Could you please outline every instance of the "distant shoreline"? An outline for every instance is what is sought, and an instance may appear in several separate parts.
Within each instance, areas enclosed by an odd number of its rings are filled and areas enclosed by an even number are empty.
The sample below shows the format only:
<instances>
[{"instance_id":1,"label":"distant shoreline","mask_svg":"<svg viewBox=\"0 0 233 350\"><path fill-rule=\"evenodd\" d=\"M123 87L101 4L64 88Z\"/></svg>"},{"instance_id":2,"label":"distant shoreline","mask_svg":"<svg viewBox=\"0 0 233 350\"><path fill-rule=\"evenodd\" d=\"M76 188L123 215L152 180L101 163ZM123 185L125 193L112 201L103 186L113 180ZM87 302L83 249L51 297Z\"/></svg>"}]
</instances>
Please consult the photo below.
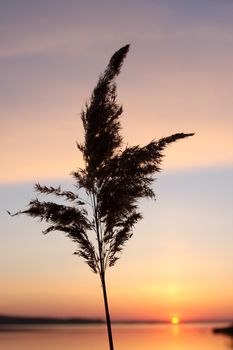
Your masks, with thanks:
<instances>
[{"instance_id":1,"label":"distant shoreline","mask_svg":"<svg viewBox=\"0 0 233 350\"><path fill-rule=\"evenodd\" d=\"M101 324L105 322L101 319L79 318L66 318L46 317L42 317L14 316L10 316L0 315L0 326L3 325L45 325L74 324Z\"/></svg>"},{"instance_id":2,"label":"distant shoreline","mask_svg":"<svg viewBox=\"0 0 233 350\"><path fill-rule=\"evenodd\" d=\"M233 325L232 325L228 327L218 328L214 328L213 331L215 334L221 334L228 335L232 337L233 335Z\"/></svg>"},{"instance_id":3,"label":"distant shoreline","mask_svg":"<svg viewBox=\"0 0 233 350\"><path fill-rule=\"evenodd\" d=\"M68 324L66 325L85 324L105 324L105 320L98 318L71 318L49 317L15 316L4 315L0 315L0 325L36 325L63 325ZM159 320L113 320L112 323L115 324L169 324L169 321ZM217 323L230 323L233 321L228 319L224 320L220 319L211 320L207 319L205 320L186 320L181 322L182 324L199 323L205 324L208 323L216 324Z\"/></svg>"}]
</instances>

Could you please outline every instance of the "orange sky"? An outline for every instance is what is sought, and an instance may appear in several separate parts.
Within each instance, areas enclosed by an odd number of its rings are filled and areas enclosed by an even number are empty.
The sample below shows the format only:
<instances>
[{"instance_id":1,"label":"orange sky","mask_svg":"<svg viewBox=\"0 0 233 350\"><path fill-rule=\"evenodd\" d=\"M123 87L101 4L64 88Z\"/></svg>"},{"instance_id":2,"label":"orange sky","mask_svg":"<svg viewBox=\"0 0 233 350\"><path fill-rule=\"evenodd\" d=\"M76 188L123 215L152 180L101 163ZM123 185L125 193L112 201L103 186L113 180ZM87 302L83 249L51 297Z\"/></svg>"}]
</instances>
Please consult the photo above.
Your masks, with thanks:
<instances>
[{"instance_id":1,"label":"orange sky","mask_svg":"<svg viewBox=\"0 0 233 350\"><path fill-rule=\"evenodd\" d=\"M0 178L1 202L0 261L1 270L0 313L45 315L103 317L104 313L99 281L77 257L73 256L74 245L59 232L46 237L41 236L42 225L26 217L11 219L3 209L21 210L34 195L32 188L33 183L39 181L43 184L60 183L69 188L71 184L70 171L83 164L74 143L83 139L83 133L79 113L113 52L126 43L131 43L131 48L117 82L119 100L125 109L122 122L125 144L144 144L152 139L178 132L197 132L194 138L181 141L167 149L164 170L155 184L156 202L144 202L140 204L145 218L135 229L135 234L126 247L118 264L108 272L109 298L113 318L167 319L176 312L182 319L233 318L232 245L232 218L233 132L232 101L233 81L232 58L233 4L228 1L185 1L181 0L108 2L102 0L98 6L90 2L59 1L55 6L55 0L41 1L37 3L21 0L0 5L2 41L0 59L2 80L0 84L1 114L1 167Z\"/></svg>"}]
</instances>

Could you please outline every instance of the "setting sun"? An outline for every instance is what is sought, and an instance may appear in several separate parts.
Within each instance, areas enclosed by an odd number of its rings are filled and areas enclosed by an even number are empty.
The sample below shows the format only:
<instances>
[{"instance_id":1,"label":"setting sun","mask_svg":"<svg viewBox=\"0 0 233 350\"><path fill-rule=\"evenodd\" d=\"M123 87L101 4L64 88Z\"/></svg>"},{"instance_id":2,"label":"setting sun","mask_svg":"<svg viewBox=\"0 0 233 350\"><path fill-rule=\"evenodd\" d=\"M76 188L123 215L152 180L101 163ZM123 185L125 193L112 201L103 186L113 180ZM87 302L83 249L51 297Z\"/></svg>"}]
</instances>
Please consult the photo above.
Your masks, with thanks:
<instances>
[{"instance_id":1,"label":"setting sun","mask_svg":"<svg viewBox=\"0 0 233 350\"><path fill-rule=\"evenodd\" d=\"M175 315L171 317L171 323L174 325L176 325L180 323L180 320L178 316Z\"/></svg>"}]
</instances>

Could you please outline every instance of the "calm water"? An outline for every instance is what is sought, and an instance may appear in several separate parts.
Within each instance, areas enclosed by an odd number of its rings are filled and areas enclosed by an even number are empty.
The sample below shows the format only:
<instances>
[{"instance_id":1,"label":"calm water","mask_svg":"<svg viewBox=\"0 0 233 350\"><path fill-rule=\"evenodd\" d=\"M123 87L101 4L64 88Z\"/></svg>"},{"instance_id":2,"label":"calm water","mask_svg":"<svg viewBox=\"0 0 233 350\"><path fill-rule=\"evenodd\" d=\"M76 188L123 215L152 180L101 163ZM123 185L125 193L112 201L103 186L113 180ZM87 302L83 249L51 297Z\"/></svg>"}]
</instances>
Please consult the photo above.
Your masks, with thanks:
<instances>
[{"instance_id":1,"label":"calm water","mask_svg":"<svg viewBox=\"0 0 233 350\"><path fill-rule=\"evenodd\" d=\"M115 345L115 350L211 350L228 350L233 349L233 338L221 335L215 335L211 332L213 325L191 325L184 325L175 326L165 325L114 325L113 329ZM6 331L0 331L0 350L54 350L108 350L105 326L101 325L89 326L40 326L27 328L23 327L15 329L10 328Z\"/></svg>"}]
</instances>

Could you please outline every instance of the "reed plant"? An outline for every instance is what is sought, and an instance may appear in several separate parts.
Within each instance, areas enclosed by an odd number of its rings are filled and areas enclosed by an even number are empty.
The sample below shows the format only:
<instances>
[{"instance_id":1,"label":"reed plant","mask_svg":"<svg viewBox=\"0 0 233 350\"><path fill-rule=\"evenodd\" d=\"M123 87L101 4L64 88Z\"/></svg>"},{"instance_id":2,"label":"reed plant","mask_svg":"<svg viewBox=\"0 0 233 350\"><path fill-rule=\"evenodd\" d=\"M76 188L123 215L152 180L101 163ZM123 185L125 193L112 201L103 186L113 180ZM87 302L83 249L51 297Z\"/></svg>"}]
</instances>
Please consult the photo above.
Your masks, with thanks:
<instances>
[{"instance_id":1,"label":"reed plant","mask_svg":"<svg viewBox=\"0 0 233 350\"><path fill-rule=\"evenodd\" d=\"M84 166L75 170L72 174L75 186L75 191L64 191L59 187L35 185L35 189L38 194L49 195L64 199L63 204L52 201L43 201L38 198L31 200L27 208L12 215L26 214L32 217L48 223L48 227L42 233L47 234L53 231L61 231L76 243L75 254L83 258L93 272L99 275L102 287L109 343L109 350L114 349L106 285L106 269L115 265L125 244L132 237L134 225L143 218L138 206L139 200L146 197L154 199L155 195L152 185L156 173L161 170L161 164L164 149L170 144L176 141L193 135L193 133L177 133L157 140L153 140L144 146L123 146L123 140L121 135L120 117L123 111L117 100L116 86L115 79L120 72L124 60L129 50L129 44L120 49L112 56L106 69L100 76L89 100L81 112L81 118L84 130L84 141L77 144L78 150L83 154Z\"/></svg>"}]
</instances>

